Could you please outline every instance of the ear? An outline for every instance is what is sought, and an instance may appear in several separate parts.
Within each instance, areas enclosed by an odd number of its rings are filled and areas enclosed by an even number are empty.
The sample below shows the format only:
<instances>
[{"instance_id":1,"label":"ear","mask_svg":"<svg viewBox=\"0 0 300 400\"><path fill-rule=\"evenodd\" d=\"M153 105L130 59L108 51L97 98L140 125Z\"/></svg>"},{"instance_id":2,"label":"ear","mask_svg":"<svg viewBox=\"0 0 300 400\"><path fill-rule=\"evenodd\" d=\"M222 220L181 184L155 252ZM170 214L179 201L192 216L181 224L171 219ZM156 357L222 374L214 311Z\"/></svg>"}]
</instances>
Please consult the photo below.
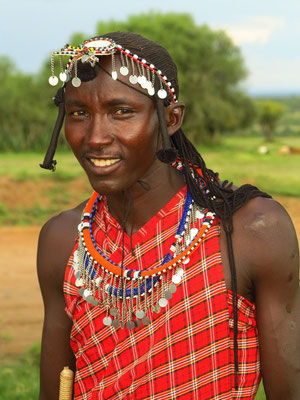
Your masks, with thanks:
<instances>
[{"instance_id":1,"label":"ear","mask_svg":"<svg viewBox=\"0 0 300 400\"><path fill-rule=\"evenodd\" d=\"M185 107L184 103L180 102L178 102L172 104L165 108L165 115L168 133L171 137L177 130L181 128L183 122Z\"/></svg>"}]
</instances>

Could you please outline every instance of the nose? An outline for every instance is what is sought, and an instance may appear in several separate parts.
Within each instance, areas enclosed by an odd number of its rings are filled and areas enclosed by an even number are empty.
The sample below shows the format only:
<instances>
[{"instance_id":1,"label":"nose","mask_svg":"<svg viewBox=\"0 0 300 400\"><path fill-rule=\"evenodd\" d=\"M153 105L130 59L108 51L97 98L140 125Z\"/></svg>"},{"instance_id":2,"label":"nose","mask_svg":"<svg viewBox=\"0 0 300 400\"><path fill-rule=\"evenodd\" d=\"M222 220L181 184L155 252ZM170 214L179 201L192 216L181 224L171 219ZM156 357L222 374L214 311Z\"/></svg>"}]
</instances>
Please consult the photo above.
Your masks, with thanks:
<instances>
[{"instance_id":1,"label":"nose","mask_svg":"<svg viewBox=\"0 0 300 400\"><path fill-rule=\"evenodd\" d=\"M114 139L114 135L112 133L112 127L108 120L106 116L95 114L91 119L88 127L88 131L85 136L85 140L87 144L91 147L98 148L109 145L109 144L113 143Z\"/></svg>"}]
</instances>

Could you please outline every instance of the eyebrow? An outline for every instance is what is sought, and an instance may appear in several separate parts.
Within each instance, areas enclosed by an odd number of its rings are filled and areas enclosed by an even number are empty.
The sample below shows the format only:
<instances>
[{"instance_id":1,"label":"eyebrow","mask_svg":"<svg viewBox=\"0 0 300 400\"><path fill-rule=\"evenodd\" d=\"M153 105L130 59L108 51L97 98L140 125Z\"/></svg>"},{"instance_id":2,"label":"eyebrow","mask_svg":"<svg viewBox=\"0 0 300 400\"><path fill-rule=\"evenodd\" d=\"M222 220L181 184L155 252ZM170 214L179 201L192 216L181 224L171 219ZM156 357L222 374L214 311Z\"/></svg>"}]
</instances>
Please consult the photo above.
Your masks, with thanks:
<instances>
[{"instance_id":1,"label":"eyebrow","mask_svg":"<svg viewBox=\"0 0 300 400\"><path fill-rule=\"evenodd\" d=\"M83 102L79 100L75 99L70 99L66 101L65 105L68 106L73 106L84 107L86 104Z\"/></svg>"},{"instance_id":2,"label":"eyebrow","mask_svg":"<svg viewBox=\"0 0 300 400\"><path fill-rule=\"evenodd\" d=\"M135 102L130 100L130 99L124 97L120 98L116 98L106 101L105 102L106 105L112 106L116 106L122 104L127 104L132 106L136 103ZM70 107L74 106L81 107L85 107L86 105L86 103L82 101L76 99L72 99L67 100L65 104Z\"/></svg>"}]
</instances>

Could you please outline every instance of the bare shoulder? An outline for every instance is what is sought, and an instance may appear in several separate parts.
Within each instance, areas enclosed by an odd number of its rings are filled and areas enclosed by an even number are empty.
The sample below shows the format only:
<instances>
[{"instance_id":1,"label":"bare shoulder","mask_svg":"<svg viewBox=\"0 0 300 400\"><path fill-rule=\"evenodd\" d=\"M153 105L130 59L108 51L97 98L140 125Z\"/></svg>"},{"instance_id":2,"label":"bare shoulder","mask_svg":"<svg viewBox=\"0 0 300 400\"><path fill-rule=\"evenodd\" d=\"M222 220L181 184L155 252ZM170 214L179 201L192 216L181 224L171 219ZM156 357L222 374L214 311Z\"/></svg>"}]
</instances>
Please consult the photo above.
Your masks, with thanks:
<instances>
[{"instance_id":1,"label":"bare shoulder","mask_svg":"<svg viewBox=\"0 0 300 400\"><path fill-rule=\"evenodd\" d=\"M43 293L44 282L48 287L52 284L59 288L60 288L63 281L65 268L74 246L77 234L77 227L80 221L80 217L85 204L85 202L73 209L67 210L53 217L45 223L41 230L39 237L37 260L38 276Z\"/></svg>"},{"instance_id":2,"label":"bare shoulder","mask_svg":"<svg viewBox=\"0 0 300 400\"><path fill-rule=\"evenodd\" d=\"M294 281L298 280L299 254L297 237L291 220L285 209L276 201L272 199L258 197L251 200L234 215L234 235L235 239L238 243L238 249L242 249L245 255L253 280L271 275L280 279L287 276L293 277Z\"/></svg>"}]
</instances>

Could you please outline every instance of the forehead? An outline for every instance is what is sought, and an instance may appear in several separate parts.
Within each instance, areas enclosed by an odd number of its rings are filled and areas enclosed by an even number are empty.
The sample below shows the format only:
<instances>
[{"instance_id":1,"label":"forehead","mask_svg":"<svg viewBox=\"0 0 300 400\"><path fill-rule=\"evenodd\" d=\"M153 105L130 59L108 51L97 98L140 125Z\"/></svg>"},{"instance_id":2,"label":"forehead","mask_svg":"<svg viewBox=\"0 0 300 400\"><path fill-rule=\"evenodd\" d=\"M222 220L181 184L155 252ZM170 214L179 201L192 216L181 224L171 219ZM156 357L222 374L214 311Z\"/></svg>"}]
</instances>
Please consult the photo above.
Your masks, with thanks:
<instances>
[{"instance_id":1,"label":"forehead","mask_svg":"<svg viewBox=\"0 0 300 400\"><path fill-rule=\"evenodd\" d=\"M153 98L147 94L147 90L142 88L138 85L134 85L130 83L127 76L122 76L119 72L117 80L113 80L111 76L112 70L112 61L110 56L101 56L99 62L99 66L96 67L97 74L95 78L91 79L86 82L83 81L79 87L73 87L70 81L66 85L66 98L73 97L77 98L86 97L93 98L93 101L100 101L104 99L114 98L116 97L147 104L152 105L154 104ZM119 70L121 65L120 57L116 56L115 59L116 69Z\"/></svg>"}]
</instances>

